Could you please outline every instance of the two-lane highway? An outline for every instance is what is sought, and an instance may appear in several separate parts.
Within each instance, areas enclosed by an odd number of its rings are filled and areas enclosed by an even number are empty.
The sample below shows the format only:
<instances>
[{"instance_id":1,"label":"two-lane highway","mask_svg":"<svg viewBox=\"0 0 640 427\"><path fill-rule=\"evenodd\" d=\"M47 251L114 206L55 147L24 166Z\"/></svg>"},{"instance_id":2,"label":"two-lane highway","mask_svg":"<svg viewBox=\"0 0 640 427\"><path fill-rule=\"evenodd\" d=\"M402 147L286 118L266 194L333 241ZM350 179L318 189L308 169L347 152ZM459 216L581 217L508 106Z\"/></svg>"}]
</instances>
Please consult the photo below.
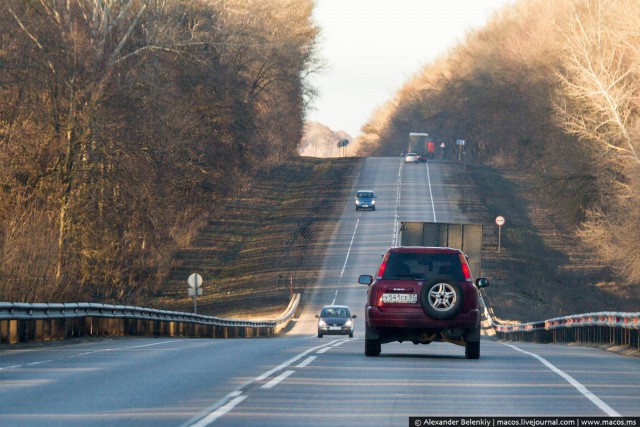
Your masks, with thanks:
<instances>
[{"instance_id":1,"label":"two-lane highway","mask_svg":"<svg viewBox=\"0 0 640 427\"><path fill-rule=\"evenodd\" d=\"M458 166L438 163L403 164L400 158L367 158L352 190L373 189L378 196L376 211L356 211L353 198L347 199L339 222L335 225L317 284L304 297L305 309L288 335L270 339L130 339L0 351L0 425L35 426L47 425L196 426L299 426L356 425L407 426L409 416L501 415L516 416L640 416L640 361L591 348L555 345L509 344L483 339L480 360L466 360L463 347L441 342L416 346L411 343L384 343L380 357L364 357L364 307L366 287L356 283L359 274L374 274L383 251L395 242L398 220L450 222L464 221L456 205L455 189L442 184L442 168ZM325 303L348 304L357 316L355 338L328 336L317 338L315 315Z\"/></svg>"}]
</instances>

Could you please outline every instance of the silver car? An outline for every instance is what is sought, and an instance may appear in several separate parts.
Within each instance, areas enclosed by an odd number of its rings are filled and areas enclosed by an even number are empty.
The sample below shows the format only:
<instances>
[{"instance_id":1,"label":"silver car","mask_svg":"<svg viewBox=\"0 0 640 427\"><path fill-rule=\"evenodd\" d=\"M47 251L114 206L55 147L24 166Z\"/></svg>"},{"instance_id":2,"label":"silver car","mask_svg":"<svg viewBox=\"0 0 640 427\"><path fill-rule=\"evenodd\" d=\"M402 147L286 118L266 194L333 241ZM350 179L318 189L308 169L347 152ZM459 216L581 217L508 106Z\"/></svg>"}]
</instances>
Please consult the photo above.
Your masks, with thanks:
<instances>
[{"instance_id":1,"label":"silver car","mask_svg":"<svg viewBox=\"0 0 640 427\"><path fill-rule=\"evenodd\" d=\"M354 315L351 315L349 307L342 305L327 305L329 306L324 306L320 314L315 316L318 320L318 338L322 338L324 334L331 335L349 335L349 337L353 337L354 329L354 319L358 316Z\"/></svg>"}]
</instances>

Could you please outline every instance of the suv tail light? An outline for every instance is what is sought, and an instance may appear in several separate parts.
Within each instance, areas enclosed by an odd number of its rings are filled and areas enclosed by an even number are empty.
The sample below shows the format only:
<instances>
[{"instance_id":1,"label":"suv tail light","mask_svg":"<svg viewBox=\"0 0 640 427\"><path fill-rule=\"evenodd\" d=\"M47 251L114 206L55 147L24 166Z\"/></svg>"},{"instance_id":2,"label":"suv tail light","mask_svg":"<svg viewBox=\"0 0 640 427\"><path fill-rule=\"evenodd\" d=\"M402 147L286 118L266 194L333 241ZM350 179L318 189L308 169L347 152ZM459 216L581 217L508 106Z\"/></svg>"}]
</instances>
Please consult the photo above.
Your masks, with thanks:
<instances>
[{"instance_id":1,"label":"suv tail light","mask_svg":"<svg viewBox=\"0 0 640 427\"><path fill-rule=\"evenodd\" d=\"M470 270L469 266L464 255L460 254L459 256L465 281L470 282L472 281Z\"/></svg>"},{"instance_id":2,"label":"suv tail light","mask_svg":"<svg viewBox=\"0 0 640 427\"><path fill-rule=\"evenodd\" d=\"M387 252L384 256L379 268L376 279L381 279L385 272L389 256L389 252Z\"/></svg>"},{"instance_id":3,"label":"suv tail light","mask_svg":"<svg viewBox=\"0 0 640 427\"><path fill-rule=\"evenodd\" d=\"M369 302L371 306L381 306L383 305L382 300L383 288L380 286L375 286L371 288L370 301L371 302Z\"/></svg>"}]
</instances>

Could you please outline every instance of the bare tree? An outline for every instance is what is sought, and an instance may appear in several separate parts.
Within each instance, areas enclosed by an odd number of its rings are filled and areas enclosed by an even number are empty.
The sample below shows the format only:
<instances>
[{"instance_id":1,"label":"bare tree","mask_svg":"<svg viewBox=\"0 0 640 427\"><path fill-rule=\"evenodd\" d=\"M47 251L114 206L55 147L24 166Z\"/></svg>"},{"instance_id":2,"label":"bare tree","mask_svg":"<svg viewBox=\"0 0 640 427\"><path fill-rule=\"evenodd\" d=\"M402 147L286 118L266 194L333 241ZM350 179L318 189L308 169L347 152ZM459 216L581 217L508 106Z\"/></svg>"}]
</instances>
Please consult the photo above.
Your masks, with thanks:
<instances>
[{"instance_id":1,"label":"bare tree","mask_svg":"<svg viewBox=\"0 0 640 427\"><path fill-rule=\"evenodd\" d=\"M640 164L640 142L632 129L637 121L638 95L640 91L637 85L640 75L636 44L640 38L638 22L620 21L619 17L624 13L638 17L631 10L638 10L637 2L614 2L607 0L591 0L579 3L582 7L575 9L565 31L566 46L563 67L558 73L566 103L557 107L558 115L564 129L581 140L594 144L596 150L602 150L610 156Z\"/></svg>"},{"instance_id":2,"label":"bare tree","mask_svg":"<svg viewBox=\"0 0 640 427\"><path fill-rule=\"evenodd\" d=\"M627 282L640 282L640 261L637 254L640 250L640 243L634 238L629 238L640 226L640 200L638 193L640 166L640 102L640 58L637 47L640 40L639 20L640 7L636 1L585 0L577 3L564 30L566 45L563 63L557 74L561 83L562 101L556 107L557 119L566 132L576 137L591 150L592 173L599 178L601 188L607 188L606 197L588 211L581 235L608 260Z\"/></svg>"}]
</instances>

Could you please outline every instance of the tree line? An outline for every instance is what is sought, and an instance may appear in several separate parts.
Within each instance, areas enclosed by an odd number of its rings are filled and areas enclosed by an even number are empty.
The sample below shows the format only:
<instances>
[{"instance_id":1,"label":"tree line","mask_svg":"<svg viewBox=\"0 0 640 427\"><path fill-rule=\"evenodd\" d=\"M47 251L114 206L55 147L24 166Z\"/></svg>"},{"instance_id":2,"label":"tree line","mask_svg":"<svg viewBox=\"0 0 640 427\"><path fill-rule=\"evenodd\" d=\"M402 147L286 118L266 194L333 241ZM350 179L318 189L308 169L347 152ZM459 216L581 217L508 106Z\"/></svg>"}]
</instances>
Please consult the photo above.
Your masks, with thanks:
<instances>
[{"instance_id":1,"label":"tree line","mask_svg":"<svg viewBox=\"0 0 640 427\"><path fill-rule=\"evenodd\" d=\"M293 155L302 136L305 104L314 93L306 77L319 66L316 50L317 28L311 19L313 0L63 0L3 0L0 4L0 240L0 301L75 301L80 300L131 303L158 290L168 271L176 248L188 244L207 217L207 213L218 208L224 199L242 189L257 172L280 164Z\"/></svg>"},{"instance_id":2,"label":"tree line","mask_svg":"<svg viewBox=\"0 0 640 427\"><path fill-rule=\"evenodd\" d=\"M396 155L405 147L409 131L426 131L449 149L455 149L455 139L468 140L465 150L469 159L490 164L521 168L536 176L539 190L573 221L579 233L618 273L622 282L640 284L640 179L640 3L634 0L521 0L498 12L485 27L469 33L463 42L433 63L426 66L401 88L392 101L380 108L364 126L361 154Z\"/></svg>"}]
</instances>

